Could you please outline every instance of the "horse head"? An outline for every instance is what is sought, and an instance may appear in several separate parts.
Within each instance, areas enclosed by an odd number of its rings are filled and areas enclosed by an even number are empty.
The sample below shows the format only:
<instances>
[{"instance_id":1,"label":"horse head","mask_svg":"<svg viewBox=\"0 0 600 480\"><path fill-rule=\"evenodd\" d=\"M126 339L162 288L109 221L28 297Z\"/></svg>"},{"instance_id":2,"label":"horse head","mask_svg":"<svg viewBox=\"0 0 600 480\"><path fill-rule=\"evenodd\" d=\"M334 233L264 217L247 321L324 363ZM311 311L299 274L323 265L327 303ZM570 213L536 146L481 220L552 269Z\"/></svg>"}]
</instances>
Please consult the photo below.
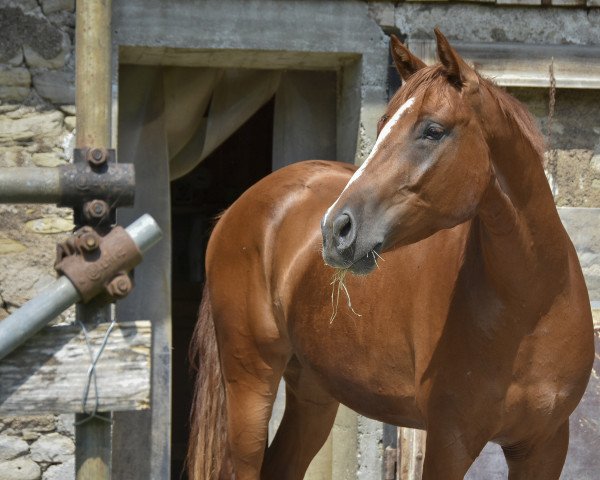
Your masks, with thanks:
<instances>
[{"instance_id":1,"label":"horse head","mask_svg":"<svg viewBox=\"0 0 600 480\"><path fill-rule=\"evenodd\" d=\"M417 242L442 229L451 228L474 217L484 193L493 179L493 168L481 121L480 77L460 56L436 28L437 50L440 63L429 67L416 57L396 38L392 38L392 56L404 83L392 99L379 123L377 140L369 156L351 178L339 197L327 211L322 220L323 256L326 263L337 268L347 269L356 274L368 274L376 265L376 255L396 247Z\"/></svg>"}]
</instances>

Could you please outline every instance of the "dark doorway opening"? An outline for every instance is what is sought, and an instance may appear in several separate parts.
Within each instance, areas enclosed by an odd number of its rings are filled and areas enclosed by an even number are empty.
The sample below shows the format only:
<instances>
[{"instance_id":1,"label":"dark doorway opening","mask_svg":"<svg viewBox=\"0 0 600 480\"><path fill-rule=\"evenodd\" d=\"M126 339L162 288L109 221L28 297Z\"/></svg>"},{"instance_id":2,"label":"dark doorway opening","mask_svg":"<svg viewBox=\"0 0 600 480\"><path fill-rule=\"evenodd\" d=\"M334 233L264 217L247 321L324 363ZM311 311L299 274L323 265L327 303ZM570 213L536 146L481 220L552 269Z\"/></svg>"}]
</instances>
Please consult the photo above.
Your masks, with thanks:
<instances>
[{"instance_id":1,"label":"dark doorway opening","mask_svg":"<svg viewBox=\"0 0 600 480\"><path fill-rule=\"evenodd\" d=\"M235 201L245 190L272 171L274 103L273 98L257 112L223 144L189 174L171 183L172 226L172 305L173 347L172 434L171 479L176 480L188 479L184 467L189 431L189 417L193 388L193 378L188 360L188 350L200 303L204 278L204 255L215 217Z\"/></svg>"}]
</instances>

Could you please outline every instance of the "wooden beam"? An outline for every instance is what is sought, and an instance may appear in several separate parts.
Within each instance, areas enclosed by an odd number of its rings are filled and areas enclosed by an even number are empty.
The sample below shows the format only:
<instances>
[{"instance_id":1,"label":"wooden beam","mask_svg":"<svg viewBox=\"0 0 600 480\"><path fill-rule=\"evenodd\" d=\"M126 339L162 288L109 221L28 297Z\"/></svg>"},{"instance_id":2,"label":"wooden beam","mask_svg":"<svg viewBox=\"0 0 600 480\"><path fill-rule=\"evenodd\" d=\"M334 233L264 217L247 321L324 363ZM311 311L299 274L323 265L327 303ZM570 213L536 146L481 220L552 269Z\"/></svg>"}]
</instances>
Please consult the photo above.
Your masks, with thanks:
<instances>
[{"instance_id":1,"label":"wooden beam","mask_svg":"<svg viewBox=\"0 0 600 480\"><path fill-rule=\"evenodd\" d=\"M82 400L90 363L90 357L80 325L47 327L0 362L0 415L23 415L49 413L83 413ZM116 411L149 409L150 387L150 361L151 325L149 321L119 322L109 335L107 344L96 367L99 404L99 411ZM100 347L109 324L103 323L87 332L94 353ZM85 411L93 410L95 402L94 385L92 381Z\"/></svg>"}]
</instances>

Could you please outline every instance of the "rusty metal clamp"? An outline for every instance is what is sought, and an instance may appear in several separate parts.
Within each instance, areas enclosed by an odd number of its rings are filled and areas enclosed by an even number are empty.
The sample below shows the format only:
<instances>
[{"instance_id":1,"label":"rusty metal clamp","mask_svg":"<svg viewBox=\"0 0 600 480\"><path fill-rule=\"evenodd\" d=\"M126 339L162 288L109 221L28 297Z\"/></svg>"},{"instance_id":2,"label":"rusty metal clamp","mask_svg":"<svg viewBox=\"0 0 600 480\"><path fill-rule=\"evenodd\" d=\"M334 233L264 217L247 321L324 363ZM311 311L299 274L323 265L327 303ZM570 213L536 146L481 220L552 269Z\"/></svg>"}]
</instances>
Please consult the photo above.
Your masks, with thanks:
<instances>
[{"instance_id":1,"label":"rusty metal clamp","mask_svg":"<svg viewBox=\"0 0 600 480\"><path fill-rule=\"evenodd\" d=\"M64 274L73 284L80 294L84 304L104 291L110 302L125 297L133 287L133 281L128 272L141 262L143 256L135 243L122 227L116 226L104 237L100 236L92 227L84 226L75 232L72 237L57 245L57 256L54 268L60 274Z\"/></svg>"}]
</instances>

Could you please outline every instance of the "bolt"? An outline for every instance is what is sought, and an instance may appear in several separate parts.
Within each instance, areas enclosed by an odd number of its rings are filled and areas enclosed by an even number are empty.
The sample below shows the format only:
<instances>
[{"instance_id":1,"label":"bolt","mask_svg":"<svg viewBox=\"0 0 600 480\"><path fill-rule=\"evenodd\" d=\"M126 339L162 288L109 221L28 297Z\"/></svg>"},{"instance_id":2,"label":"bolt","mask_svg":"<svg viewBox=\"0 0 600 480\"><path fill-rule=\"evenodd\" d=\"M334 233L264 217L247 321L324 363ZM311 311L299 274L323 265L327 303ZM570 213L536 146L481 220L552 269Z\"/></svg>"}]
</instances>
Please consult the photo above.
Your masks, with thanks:
<instances>
[{"instance_id":1,"label":"bolt","mask_svg":"<svg viewBox=\"0 0 600 480\"><path fill-rule=\"evenodd\" d=\"M89 163L93 166L100 166L106 162L107 158L107 153L105 149L95 148L88 151L87 159Z\"/></svg>"},{"instance_id":2,"label":"bolt","mask_svg":"<svg viewBox=\"0 0 600 480\"><path fill-rule=\"evenodd\" d=\"M81 245L83 249L89 252L96 250L99 246L98 237L93 233L89 232L81 235Z\"/></svg>"},{"instance_id":3,"label":"bolt","mask_svg":"<svg viewBox=\"0 0 600 480\"><path fill-rule=\"evenodd\" d=\"M86 203L84 207L84 212L86 216L90 219L102 219L108 215L109 209L108 205L105 201L101 200L93 200Z\"/></svg>"},{"instance_id":4,"label":"bolt","mask_svg":"<svg viewBox=\"0 0 600 480\"><path fill-rule=\"evenodd\" d=\"M122 298L126 296L131 290L133 286L131 280L127 274L123 273L114 278L108 285L107 288L108 293L113 297L118 298Z\"/></svg>"}]
</instances>

